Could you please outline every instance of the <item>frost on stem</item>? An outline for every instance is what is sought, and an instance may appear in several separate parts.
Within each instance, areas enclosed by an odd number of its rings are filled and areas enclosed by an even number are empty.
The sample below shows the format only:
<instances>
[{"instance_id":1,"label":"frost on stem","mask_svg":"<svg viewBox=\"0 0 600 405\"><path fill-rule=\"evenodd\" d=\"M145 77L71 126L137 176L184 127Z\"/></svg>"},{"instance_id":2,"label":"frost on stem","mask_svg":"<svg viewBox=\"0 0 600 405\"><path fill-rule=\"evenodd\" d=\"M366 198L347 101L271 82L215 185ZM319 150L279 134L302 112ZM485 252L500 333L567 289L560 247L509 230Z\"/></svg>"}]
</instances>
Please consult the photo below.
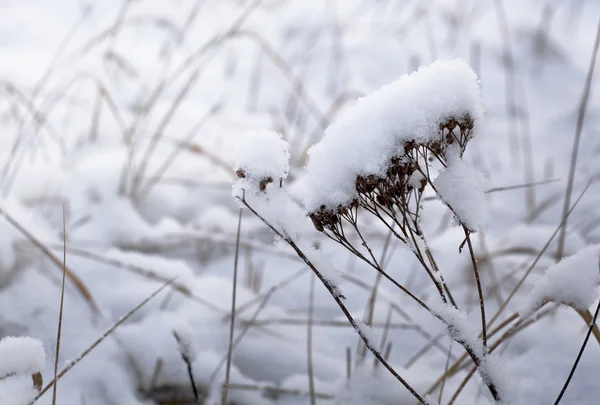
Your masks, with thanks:
<instances>
[{"instance_id":1,"label":"frost on stem","mask_svg":"<svg viewBox=\"0 0 600 405\"><path fill-rule=\"evenodd\" d=\"M41 341L28 337L5 337L0 342L0 378L15 374L33 374L41 371L45 362L45 353Z\"/></svg>"},{"instance_id":2,"label":"frost on stem","mask_svg":"<svg viewBox=\"0 0 600 405\"><path fill-rule=\"evenodd\" d=\"M396 222L406 242L419 232L417 221L420 200L425 187L431 180L429 175L430 161L437 160L446 167L451 156L460 159L468 142L477 130L476 124L483 114L478 79L470 67L462 59L433 63L384 87L361 99L326 130L323 140L310 150L310 160L307 170L307 193L305 204L316 229L339 241L344 240L341 222L345 221L356 227L356 211L360 207L380 218Z\"/></svg>"},{"instance_id":3,"label":"frost on stem","mask_svg":"<svg viewBox=\"0 0 600 405\"><path fill-rule=\"evenodd\" d=\"M194 333L191 327L188 322L182 321L178 321L173 325L172 330L173 335L176 341L178 350L185 362L193 363L197 357L197 351L194 340Z\"/></svg>"},{"instance_id":4,"label":"frost on stem","mask_svg":"<svg viewBox=\"0 0 600 405\"><path fill-rule=\"evenodd\" d=\"M466 314L451 306L445 304L435 307L434 309L446 326L448 331L448 335L454 340L462 345L472 353L477 360L477 371L483 382L488 386L492 386L497 390L498 396L497 404L508 404L515 401L518 390L518 384L509 374L505 365L499 357L493 354L489 353L479 336L479 331L468 319Z\"/></svg>"},{"instance_id":5,"label":"frost on stem","mask_svg":"<svg viewBox=\"0 0 600 405\"><path fill-rule=\"evenodd\" d=\"M536 281L532 290L525 299L519 312L523 318L532 314L547 302L554 302L571 306L580 310L588 309L598 297L597 288L600 284L600 245L592 245L580 250L575 254L564 259L546 270L545 274Z\"/></svg>"}]
</instances>

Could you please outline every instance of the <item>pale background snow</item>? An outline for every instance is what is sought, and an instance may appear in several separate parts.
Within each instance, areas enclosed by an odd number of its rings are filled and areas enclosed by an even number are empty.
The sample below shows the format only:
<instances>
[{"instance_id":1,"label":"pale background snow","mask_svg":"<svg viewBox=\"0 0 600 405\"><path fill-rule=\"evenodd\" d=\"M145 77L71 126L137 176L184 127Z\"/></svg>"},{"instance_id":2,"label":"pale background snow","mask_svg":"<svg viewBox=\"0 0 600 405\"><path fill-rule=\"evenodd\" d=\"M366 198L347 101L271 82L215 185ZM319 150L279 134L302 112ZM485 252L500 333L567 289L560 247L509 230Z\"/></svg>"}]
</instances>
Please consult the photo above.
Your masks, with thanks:
<instances>
[{"instance_id":1,"label":"pale background snow","mask_svg":"<svg viewBox=\"0 0 600 405\"><path fill-rule=\"evenodd\" d=\"M436 59L464 58L480 77L486 119L463 157L497 187L554 179L560 180L540 187L486 193L487 219L484 230L472 235L486 289L488 318L492 316L559 222L578 108L600 13L600 3L593 1L504 0L515 72L513 106L503 37L492 0L373 1L361 0L263 0L257 9L244 0L145 0L141 1L1 0L0 11L0 207L62 258L62 208L67 205L68 266L88 289L103 315L96 314L71 281L67 281L60 365L76 357L110 325L167 280L178 275L174 286L151 301L62 379L58 386L58 405L150 405L169 395L192 396L187 373L172 332L182 322L191 329L195 347L194 373L203 392L213 383L212 397L218 401L225 368L218 366L226 354L238 204L232 197L234 147L242 134L263 129L280 132L288 143L291 156L285 199L303 200L302 178L309 147L321 138L324 127L343 113L355 100ZM254 217L245 214L242 225L236 336L250 326L234 352L229 399L240 405L308 404L310 397L239 388L245 386L308 391L306 333L310 277L303 264ZM62 272L17 230L0 217L0 336L30 336L43 342L47 358L42 371L46 383L52 376ZM358 338L323 287L316 284L313 336L313 365L318 404L412 404L412 399L368 354L364 366L353 367L350 382L346 381L346 347L356 361ZM522 331L498 352L513 380L519 381L518 404L552 404L584 339L585 324L571 308L561 308ZM414 362L412 357L445 328L383 280L378 287L372 334L381 337L391 303L395 305L386 341L391 342L390 361L419 392L425 392L444 370L450 340L444 337ZM469 253L457 253L464 235L441 200L425 201L423 226L438 263L472 325L479 326L479 316ZM375 280L374 272L313 232L302 241L321 244L326 259L347 275L342 287L352 314L361 320ZM574 197L600 172L600 97L594 81L581 141ZM565 254L571 255L584 246L600 242L600 192L594 182L570 218ZM599 398L600 348L592 338L564 399L564 404L587 405ZM436 293L407 248L392 241L385 260L387 272L426 299ZM0 381L0 394L16 404L26 403L31 376ZM487 404L481 385L474 377L457 400L459 404ZM368 236L380 256L388 232L375 222ZM518 311L535 281L529 278L503 315ZM557 261L555 241L533 271L538 276ZM466 373L447 380L442 403L447 402ZM167 77L164 90L144 115L156 85ZM462 355L458 344L453 345L452 358ZM51 404L49 392L38 403ZM241 29L231 31L242 14ZM117 35L109 35L113 26L122 28ZM134 149L123 144L131 137Z\"/></svg>"}]
</instances>

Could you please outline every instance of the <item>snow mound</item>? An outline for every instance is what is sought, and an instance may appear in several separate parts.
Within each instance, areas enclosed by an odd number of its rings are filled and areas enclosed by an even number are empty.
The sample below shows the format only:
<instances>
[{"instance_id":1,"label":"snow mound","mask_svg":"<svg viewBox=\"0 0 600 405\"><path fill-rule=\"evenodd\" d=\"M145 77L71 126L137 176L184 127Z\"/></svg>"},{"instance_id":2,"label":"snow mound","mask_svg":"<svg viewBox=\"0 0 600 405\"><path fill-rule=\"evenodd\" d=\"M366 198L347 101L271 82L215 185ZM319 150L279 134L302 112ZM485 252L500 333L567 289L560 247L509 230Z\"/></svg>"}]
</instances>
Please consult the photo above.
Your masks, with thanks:
<instances>
[{"instance_id":1,"label":"snow mound","mask_svg":"<svg viewBox=\"0 0 600 405\"><path fill-rule=\"evenodd\" d=\"M45 363L45 354L43 344L39 340L28 337L5 337L0 342L0 378L14 374L33 374L41 371Z\"/></svg>"},{"instance_id":2,"label":"snow mound","mask_svg":"<svg viewBox=\"0 0 600 405\"><path fill-rule=\"evenodd\" d=\"M546 270L545 274L536 281L533 289L524 300L520 313L523 318L530 315L538 309L547 301L551 301L568 305L581 310L589 308L598 297L597 288L600 283L600 245L593 245L580 250L575 254L564 259Z\"/></svg>"},{"instance_id":3,"label":"snow mound","mask_svg":"<svg viewBox=\"0 0 600 405\"><path fill-rule=\"evenodd\" d=\"M237 184L242 183L245 188L258 186L260 191L264 191L269 183L278 182L286 178L289 170L289 158L290 156L287 142L282 139L281 135L270 131L256 131L248 134L237 144L234 153L234 168L238 177L242 180Z\"/></svg>"}]
</instances>

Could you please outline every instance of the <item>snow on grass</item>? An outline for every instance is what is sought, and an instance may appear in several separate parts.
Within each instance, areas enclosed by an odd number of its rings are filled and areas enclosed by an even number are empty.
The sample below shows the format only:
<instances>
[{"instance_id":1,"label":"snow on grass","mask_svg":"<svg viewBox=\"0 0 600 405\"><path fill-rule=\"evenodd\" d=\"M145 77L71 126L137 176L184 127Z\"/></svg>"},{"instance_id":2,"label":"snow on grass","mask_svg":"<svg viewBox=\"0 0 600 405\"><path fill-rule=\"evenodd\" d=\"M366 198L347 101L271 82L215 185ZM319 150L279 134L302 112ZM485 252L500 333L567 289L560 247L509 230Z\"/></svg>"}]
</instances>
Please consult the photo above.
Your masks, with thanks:
<instances>
[{"instance_id":1,"label":"snow on grass","mask_svg":"<svg viewBox=\"0 0 600 405\"><path fill-rule=\"evenodd\" d=\"M476 231L478 227L484 224L486 217L486 210L485 191L489 185L487 179L475 168L460 158L457 154L448 156L448 167L438 175L434 182L436 188L439 195L446 204L452 209L460 223L465 226L471 231Z\"/></svg>"},{"instance_id":2,"label":"snow on grass","mask_svg":"<svg viewBox=\"0 0 600 405\"><path fill-rule=\"evenodd\" d=\"M356 324L362 335L366 338L368 342L368 346L379 353L381 353L381 349L379 346L379 341L376 334L370 326L359 320Z\"/></svg>"},{"instance_id":3,"label":"snow on grass","mask_svg":"<svg viewBox=\"0 0 600 405\"><path fill-rule=\"evenodd\" d=\"M32 385L32 381L31 376L19 375L21 376L13 376L0 380L0 403L10 405L27 405L34 399L37 394L37 392Z\"/></svg>"},{"instance_id":4,"label":"snow on grass","mask_svg":"<svg viewBox=\"0 0 600 405\"><path fill-rule=\"evenodd\" d=\"M0 342L0 378L13 374L33 374L41 371L45 363L45 354L42 342L36 339L28 337L5 337Z\"/></svg>"},{"instance_id":5,"label":"snow on grass","mask_svg":"<svg viewBox=\"0 0 600 405\"><path fill-rule=\"evenodd\" d=\"M478 367L478 373L482 380L487 384L493 384L496 388L502 400L501 404L508 404L515 400L518 389L518 384L513 377L509 374L503 361L497 356L488 352L479 336L480 330L473 325L468 319L467 314L454 307L445 304L435 306L434 309L446 325L450 337L471 350L480 363Z\"/></svg>"},{"instance_id":6,"label":"snow on grass","mask_svg":"<svg viewBox=\"0 0 600 405\"><path fill-rule=\"evenodd\" d=\"M288 145L278 133L267 131L256 131L246 135L236 146L234 168L238 179L232 188L232 195L239 200L244 201L262 217L265 221L282 235L294 239L301 234L311 232L312 227L303 210L295 200L281 187L282 181L286 179L289 169L289 155Z\"/></svg>"},{"instance_id":7,"label":"snow on grass","mask_svg":"<svg viewBox=\"0 0 600 405\"><path fill-rule=\"evenodd\" d=\"M187 361L192 362L197 358L197 350L194 339L194 332L190 324L184 320L180 320L173 325L172 332L176 340L178 349L183 358Z\"/></svg>"},{"instance_id":8,"label":"snow on grass","mask_svg":"<svg viewBox=\"0 0 600 405\"><path fill-rule=\"evenodd\" d=\"M466 314L454 307L445 304L433 307L434 311L439 315L447 327L450 337L458 342L465 345L472 350L475 355L479 358L483 358L485 353L481 339L479 339L479 331L468 319Z\"/></svg>"},{"instance_id":9,"label":"snow on grass","mask_svg":"<svg viewBox=\"0 0 600 405\"><path fill-rule=\"evenodd\" d=\"M279 183L279 181L285 179L289 170L289 158L290 156L287 142L282 139L281 135L270 131L257 131L246 134L235 147L234 158L234 168L238 177L243 180L237 184L246 188L246 191L264 191L269 183Z\"/></svg>"},{"instance_id":10,"label":"snow on grass","mask_svg":"<svg viewBox=\"0 0 600 405\"><path fill-rule=\"evenodd\" d=\"M575 254L564 259L552 266L536 281L533 289L524 299L520 313L523 318L530 315L542 306L546 301L550 301L567 305L582 310L588 309L598 297L597 287L600 283L600 245L593 245L580 250Z\"/></svg>"},{"instance_id":11,"label":"snow on grass","mask_svg":"<svg viewBox=\"0 0 600 405\"><path fill-rule=\"evenodd\" d=\"M483 114L479 85L476 75L466 62L458 60L437 61L397 80L383 87L366 97L359 99L356 104L344 111L338 119L326 130L323 140L309 151L310 159L307 169L308 194L305 199L306 209L311 213L323 205L331 209L347 205L356 197L355 180L358 175L372 175L383 176L390 159L396 155L403 142L411 141L426 142L436 140L439 136L439 125L450 118L461 118L468 114L476 123Z\"/></svg>"}]
</instances>

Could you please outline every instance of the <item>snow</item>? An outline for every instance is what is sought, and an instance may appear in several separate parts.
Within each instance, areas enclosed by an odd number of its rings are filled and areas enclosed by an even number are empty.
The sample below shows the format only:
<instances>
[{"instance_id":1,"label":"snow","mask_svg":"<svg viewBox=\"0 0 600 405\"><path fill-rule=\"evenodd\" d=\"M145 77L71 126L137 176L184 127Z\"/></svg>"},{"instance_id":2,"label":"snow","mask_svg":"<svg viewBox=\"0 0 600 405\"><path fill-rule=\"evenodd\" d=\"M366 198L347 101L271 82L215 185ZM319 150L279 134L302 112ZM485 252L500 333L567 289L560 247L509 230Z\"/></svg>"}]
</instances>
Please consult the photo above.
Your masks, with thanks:
<instances>
[{"instance_id":1,"label":"snow","mask_svg":"<svg viewBox=\"0 0 600 405\"><path fill-rule=\"evenodd\" d=\"M478 337L480 332L468 319L467 315L456 308L449 305L444 304L435 306L432 308L438 316L439 315L447 327L449 334L453 339L471 349L478 358L483 359L486 354L481 339Z\"/></svg>"},{"instance_id":2,"label":"snow","mask_svg":"<svg viewBox=\"0 0 600 405\"><path fill-rule=\"evenodd\" d=\"M434 181L434 185L439 195L442 199L452 210L455 214L459 222L471 231L477 231L479 227L485 224L487 211L485 191L489 187L489 183L479 170L456 156L454 156L448 159L448 167L440 173Z\"/></svg>"},{"instance_id":3,"label":"snow","mask_svg":"<svg viewBox=\"0 0 600 405\"><path fill-rule=\"evenodd\" d=\"M45 352L41 341L28 337L4 337L0 342L0 378L13 374L33 374L42 370L45 364Z\"/></svg>"},{"instance_id":4,"label":"snow","mask_svg":"<svg viewBox=\"0 0 600 405\"><path fill-rule=\"evenodd\" d=\"M338 382L338 389L336 394L336 398L333 403L337 405L350 405L373 404L389 405L401 403L415 403L414 397L403 387L389 373L385 373L383 369L375 369L369 365L363 365L354 369L350 381L345 380ZM408 382L417 392L422 392L427 388L426 383L423 377L433 370L424 369L417 370L415 373L408 373L400 367L395 367L399 374L404 377L410 374ZM429 405L438 404L433 398L429 397Z\"/></svg>"},{"instance_id":5,"label":"snow","mask_svg":"<svg viewBox=\"0 0 600 405\"><path fill-rule=\"evenodd\" d=\"M460 119L468 114L476 124L484 115L477 76L464 60L436 61L420 68L417 72L404 76L357 101L355 105L345 110L325 132L323 140L309 151L310 159L307 168L307 195L304 202L309 213L323 206L333 210L349 204L356 196L355 181L357 176L375 175L383 176L390 159L399 153L404 142L411 141L426 143L439 138L439 125L450 118Z\"/></svg>"},{"instance_id":6,"label":"snow","mask_svg":"<svg viewBox=\"0 0 600 405\"><path fill-rule=\"evenodd\" d=\"M268 131L257 131L251 133L245 134L235 147L234 168L238 177L242 180L239 182L245 186L251 186L253 191L264 191L269 184L274 182L277 186L280 181L285 179L289 170L289 157L288 145L279 134Z\"/></svg>"},{"instance_id":7,"label":"snow","mask_svg":"<svg viewBox=\"0 0 600 405\"><path fill-rule=\"evenodd\" d=\"M504 0L513 61L507 65L505 38L493 7L473 0L434 0L424 7L422 2L349 0L332 2L264 0L252 10L248 1L145 0L139 1L108 0L85 3L90 12L83 17L79 0L3 0L0 9L0 96L0 206L62 260L64 206L66 215L67 265L96 300L104 317L97 317L69 278L66 287L60 364L75 358L114 322L172 276L183 288L167 288L109 336L59 382L58 405L143 405L191 399L189 376L172 332L179 322L189 325L197 356L191 367L199 388L218 404L225 370L216 368L226 356L239 203L230 196L238 145L257 131L273 131L263 150L242 150L242 156L254 169L265 168L274 179L260 191L260 180L246 186L248 203L296 242L336 288L351 314L362 314L377 283L371 330L382 337L391 305L389 363L422 395L442 373L452 344L451 365L463 350L444 334L445 326L361 261L314 230L303 203L312 191L302 179L316 175L327 195L338 180L352 177L341 169L363 169L363 155L373 148L383 153L371 162L384 162L391 150L373 134L414 124L425 117L405 113L425 110L468 91L455 80L431 91L389 95L407 105L369 105L379 89L433 62L439 67L463 57L480 79L485 118L480 120L462 158L500 187L554 179L558 182L486 194L487 222L472 238L486 298L486 314L493 315L560 222L574 128L600 12L599 2L577 0L554 8L541 1ZM240 405L307 405L309 396L277 393L270 388L308 389L306 325L311 274L304 262L244 207L240 243L236 338L245 332L232 358L231 383L247 385L229 391L230 400ZM321 283L316 283L314 302L313 367L317 392L336 396L318 404L414 404L412 396L368 353L361 367L355 353L359 338ZM6 220L0 219L0 336L28 336L41 340L49 355L55 351L61 269ZM486 359L489 376L500 386L504 374L520 381L517 404L553 403L588 328L569 307L560 307L549 316L534 317L535 322L497 349L505 371ZM470 258L457 252L465 234L451 225L452 212L427 186L419 213L424 237L460 309L478 333L480 320ZM385 271L430 305L439 295L408 247L391 238L384 258ZM569 219L565 255L600 242L598 188L592 185ZM579 194L589 177L598 177L600 99L592 93L583 129L573 197ZM600 366L592 350L586 350L563 403L587 405L600 396ZM0 404L25 405L34 394L30 375L21 374L0 380ZM390 230L360 210L360 225L376 259L381 257ZM523 284L499 321L520 309L519 301L529 293L535 276L555 260L556 240ZM489 405L485 387L475 374L461 394L456 404ZM306 152L324 138L335 152L325 164L327 171L310 173L320 146ZM446 403L466 374L468 367L446 381L442 404ZM40 369L47 384L54 370L50 359ZM346 380L346 348L351 348L351 378ZM429 174L433 180L443 164L433 162ZM406 84L421 76L422 71L399 80ZM49 391L36 404L51 405ZM369 114L386 122L361 122ZM283 141L291 157L286 171ZM413 172L409 184L418 186L419 176ZM360 242L350 231L349 238L361 250ZM157 148L147 154L153 138Z\"/></svg>"},{"instance_id":8,"label":"snow","mask_svg":"<svg viewBox=\"0 0 600 405\"><path fill-rule=\"evenodd\" d=\"M175 338L177 343L178 349L182 356L186 361L193 362L197 359L197 349L195 346L194 333L193 329L189 323L185 321L178 321L173 327L172 332Z\"/></svg>"},{"instance_id":9,"label":"snow","mask_svg":"<svg viewBox=\"0 0 600 405\"><path fill-rule=\"evenodd\" d=\"M450 336L455 340L471 350L475 356L479 359L480 363L477 372L486 384L492 383L496 387L502 402L507 404L514 403L517 397L518 387L516 380L508 371L506 365L496 354L492 354L488 352L479 336L480 331L469 321L467 315L454 307L445 304L432 307L437 314L438 314L446 325Z\"/></svg>"},{"instance_id":10,"label":"snow","mask_svg":"<svg viewBox=\"0 0 600 405\"><path fill-rule=\"evenodd\" d=\"M361 321L357 321L357 326L361 333L364 335L372 349L373 349L381 354L381 349L379 346L379 341L376 335L370 326Z\"/></svg>"},{"instance_id":11,"label":"snow","mask_svg":"<svg viewBox=\"0 0 600 405\"><path fill-rule=\"evenodd\" d=\"M35 398L37 391L33 388L31 376L17 376L3 379L0 382L0 402L4 404L17 405L27 405Z\"/></svg>"},{"instance_id":12,"label":"snow","mask_svg":"<svg viewBox=\"0 0 600 405\"><path fill-rule=\"evenodd\" d=\"M546 302L553 302L568 305L580 310L587 310L599 296L597 290L600 283L600 245L593 245L582 249L547 269L544 274L535 282L532 290L523 301L520 313L522 317L529 316Z\"/></svg>"}]
</instances>

